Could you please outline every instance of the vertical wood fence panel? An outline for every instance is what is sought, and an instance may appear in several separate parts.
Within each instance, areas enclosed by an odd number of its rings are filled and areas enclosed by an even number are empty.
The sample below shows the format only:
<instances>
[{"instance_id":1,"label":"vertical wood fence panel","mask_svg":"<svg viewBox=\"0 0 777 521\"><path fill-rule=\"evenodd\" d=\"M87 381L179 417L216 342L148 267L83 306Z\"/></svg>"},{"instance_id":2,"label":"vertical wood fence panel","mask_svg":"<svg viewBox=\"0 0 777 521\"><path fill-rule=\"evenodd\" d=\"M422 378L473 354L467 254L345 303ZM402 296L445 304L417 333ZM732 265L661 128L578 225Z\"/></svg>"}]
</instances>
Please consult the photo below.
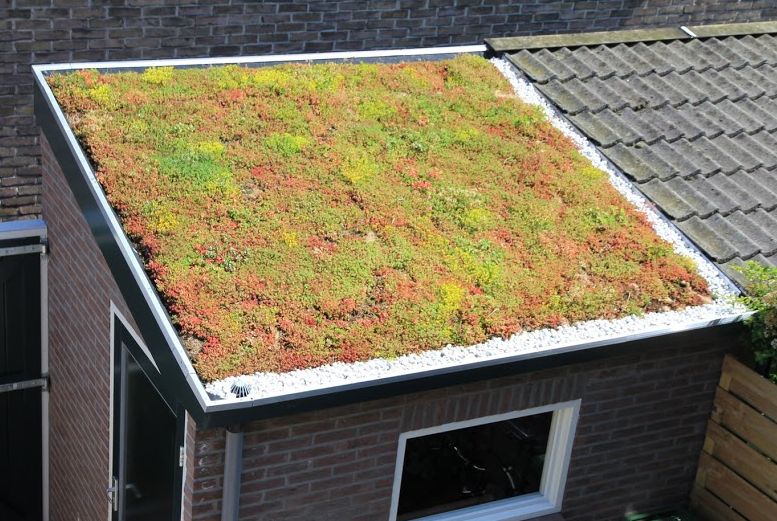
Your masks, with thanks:
<instances>
[{"instance_id":1,"label":"vertical wood fence panel","mask_svg":"<svg viewBox=\"0 0 777 521\"><path fill-rule=\"evenodd\" d=\"M713 413L709 423L691 502L695 511L710 521L777 521L777 386L765 379L730 356L725 357L720 381L715 397Z\"/></svg>"}]
</instances>

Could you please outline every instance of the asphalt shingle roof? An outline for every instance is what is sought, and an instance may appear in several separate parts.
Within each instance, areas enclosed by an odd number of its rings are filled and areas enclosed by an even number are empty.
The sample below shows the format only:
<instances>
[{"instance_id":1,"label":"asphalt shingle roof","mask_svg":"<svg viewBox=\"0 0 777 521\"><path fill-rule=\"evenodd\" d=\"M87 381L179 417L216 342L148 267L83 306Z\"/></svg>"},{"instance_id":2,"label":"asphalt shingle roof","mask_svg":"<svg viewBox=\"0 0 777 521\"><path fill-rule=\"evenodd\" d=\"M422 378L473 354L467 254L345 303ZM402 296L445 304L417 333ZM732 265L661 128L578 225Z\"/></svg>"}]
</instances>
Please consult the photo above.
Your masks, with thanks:
<instances>
[{"instance_id":1,"label":"asphalt shingle roof","mask_svg":"<svg viewBox=\"0 0 777 521\"><path fill-rule=\"evenodd\" d=\"M495 50L509 50L507 57L616 165L702 249L730 275L738 277L730 268L749 258L777 266L777 33L777 23L763 23L750 26L755 34L748 34L748 24L736 24L728 34L726 26L692 28L694 33L715 35L694 39L678 29L674 39L671 30L655 31L656 39L650 40L650 31L624 31L624 43L617 43L619 33L600 33L599 39L586 34L577 42L572 35L547 41L551 46L542 48L542 39L516 39L489 41Z\"/></svg>"}]
</instances>

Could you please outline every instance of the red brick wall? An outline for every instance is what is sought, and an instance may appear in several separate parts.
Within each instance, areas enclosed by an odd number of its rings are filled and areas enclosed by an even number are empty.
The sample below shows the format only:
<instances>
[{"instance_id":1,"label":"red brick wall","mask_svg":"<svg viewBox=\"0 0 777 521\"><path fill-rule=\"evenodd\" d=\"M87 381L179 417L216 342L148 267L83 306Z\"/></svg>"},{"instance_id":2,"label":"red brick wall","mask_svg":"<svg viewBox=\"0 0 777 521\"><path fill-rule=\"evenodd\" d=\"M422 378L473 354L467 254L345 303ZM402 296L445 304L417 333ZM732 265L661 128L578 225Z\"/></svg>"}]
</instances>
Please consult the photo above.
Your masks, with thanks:
<instances>
[{"instance_id":1,"label":"red brick wall","mask_svg":"<svg viewBox=\"0 0 777 521\"><path fill-rule=\"evenodd\" d=\"M620 521L628 509L643 510L686 505L724 351L733 344L731 337L716 340L700 335L686 345L649 349L638 355L629 355L518 376L259 422L246 425L241 497L241 520L264 521L387 521L398 439L400 432L579 398L583 399L564 503L564 516L567 521ZM219 521L225 431L217 429L197 432L193 509L195 521Z\"/></svg>"},{"instance_id":2,"label":"red brick wall","mask_svg":"<svg viewBox=\"0 0 777 521\"><path fill-rule=\"evenodd\" d=\"M185 466L183 478L182 515L182 521L192 521L192 503L194 480L194 474L195 462L194 458L196 435L197 431L195 422L187 412L186 417L185 448Z\"/></svg>"},{"instance_id":3,"label":"red brick wall","mask_svg":"<svg viewBox=\"0 0 777 521\"><path fill-rule=\"evenodd\" d=\"M48 226L50 246L48 279L49 283L49 348L51 388L50 399L50 461L51 521L105 521L110 510L105 491L109 481L110 369L111 346L110 331L110 301L114 302L125 317L131 320L130 314L45 138L41 136L43 173L46 202L43 214Z\"/></svg>"}]
</instances>

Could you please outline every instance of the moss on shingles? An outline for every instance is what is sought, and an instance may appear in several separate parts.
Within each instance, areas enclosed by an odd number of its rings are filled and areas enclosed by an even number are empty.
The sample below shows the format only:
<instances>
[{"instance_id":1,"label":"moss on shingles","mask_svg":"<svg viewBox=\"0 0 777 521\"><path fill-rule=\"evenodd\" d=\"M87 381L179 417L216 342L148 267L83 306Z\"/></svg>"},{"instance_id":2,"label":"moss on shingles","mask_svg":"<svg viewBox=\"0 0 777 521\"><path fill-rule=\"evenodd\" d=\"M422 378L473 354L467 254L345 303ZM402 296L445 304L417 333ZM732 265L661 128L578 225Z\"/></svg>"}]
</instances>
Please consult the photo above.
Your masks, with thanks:
<instances>
[{"instance_id":1,"label":"moss on shingles","mask_svg":"<svg viewBox=\"0 0 777 521\"><path fill-rule=\"evenodd\" d=\"M298 64L262 68L150 69L143 73L99 74L91 70L50 77L50 84L93 161L103 187L139 250L183 337L188 339L197 372L206 380L258 371L283 371L341 361L388 357L455 344L469 344L526 330L582 320L698 304L707 296L707 286L688 263L657 237L647 223L539 112L513 97L509 84L486 59L464 56L453 60L399 64Z\"/></svg>"}]
</instances>

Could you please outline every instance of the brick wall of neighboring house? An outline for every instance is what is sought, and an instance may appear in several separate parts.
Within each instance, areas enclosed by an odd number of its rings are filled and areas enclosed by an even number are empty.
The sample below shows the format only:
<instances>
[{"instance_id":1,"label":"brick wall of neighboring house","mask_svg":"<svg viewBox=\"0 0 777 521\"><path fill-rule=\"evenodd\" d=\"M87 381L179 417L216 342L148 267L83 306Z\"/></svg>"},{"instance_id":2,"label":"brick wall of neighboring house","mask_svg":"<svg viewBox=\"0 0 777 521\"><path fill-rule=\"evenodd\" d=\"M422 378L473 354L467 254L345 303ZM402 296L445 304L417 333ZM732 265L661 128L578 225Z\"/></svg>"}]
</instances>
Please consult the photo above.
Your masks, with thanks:
<instances>
[{"instance_id":1,"label":"brick wall of neighboring house","mask_svg":"<svg viewBox=\"0 0 777 521\"><path fill-rule=\"evenodd\" d=\"M131 321L131 316L114 280L45 138L41 136L45 205L43 215L47 222L50 240L48 277L49 299L49 353L51 386L50 401L50 499L52 521L105 521L110 509L104 492L109 483L109 460L110 390L111 374L110 301L114 302L125 317Z\"/></svg>"},{"instance_id":2,"label":"brick wall of neighboring house","mask_svg":"<svg viewBox=\"0 0 777 521\"><path fill-rule=\"evenodd\" d=\"M727 332L693 333L683 343L646 349L637 355L626 355L507 378L259 422L245 426L240 519L255 521L387 521L394 474L398 437L401 432L552 403L582 398L581 414L573 450L563 514L566 521L622 521L624 513L685 505L691 488L724 352L736 345L736 328ZM225 431L216 429L197 432L193 509L195 521L219 521Z\"/></svg>"},{"instance_id":3,"label":"brick wall of neighboring house","mask_svg":"<svg viewBox=\"0 0 777 521\"><path fill-rule=\"evenodd\" d=\"M234 0L165 0L122 0L98 3L87 0L0 0L0 219L11 219L41 213L38 135L33 119L30 63L72 62L150 58L259 54L481 43L484 37L615 29L628 27L757 20L777 17L777 4L762 0L362 0L284 0L253 2Z\"/></svg>"}]
</instances>

